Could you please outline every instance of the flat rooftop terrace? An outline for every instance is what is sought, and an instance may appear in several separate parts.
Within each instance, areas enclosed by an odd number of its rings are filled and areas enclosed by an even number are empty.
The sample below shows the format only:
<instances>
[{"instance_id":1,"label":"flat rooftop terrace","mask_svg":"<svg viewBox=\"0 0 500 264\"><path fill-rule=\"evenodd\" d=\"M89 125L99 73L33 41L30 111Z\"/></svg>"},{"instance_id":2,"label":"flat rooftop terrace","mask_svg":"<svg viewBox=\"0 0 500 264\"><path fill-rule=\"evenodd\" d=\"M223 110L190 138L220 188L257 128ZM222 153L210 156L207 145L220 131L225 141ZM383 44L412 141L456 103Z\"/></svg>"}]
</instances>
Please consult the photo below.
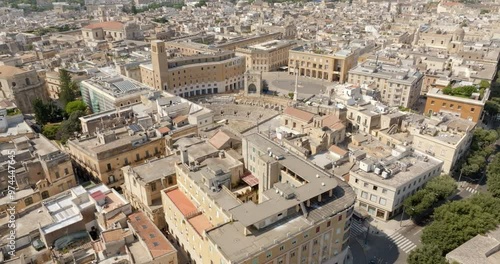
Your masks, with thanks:
<instances>
[{"instance_id":1,"label":"flat rooftop terrace","mask_svg":"<svg viewBox=\"0 0 500 264\"><path fill-rule=\"evenodd\" d=\"M273 188L268 190L263 193L265 200L264 202L257 204L249 202L240 205L230 210L233 217L245 225L248 226L255 224L279 212L284 211L301 203L304 203L311 199L336 188L338 185L338 180L332 175L302 159L288 152L274 142L266 138L260 134L254 133L245 137L253 145L259 146L262 153L260 158L264 160L275 160L267 155L269 151L278 157L278 162L286 169L286 173L290 173L301 178L304 184L297 186L293 188L294 199L287 199L277 194Z\"/></svg>"},{"instance_id":2,"label":"flat rooftop terrace","mask_svg":"<svg viewBox=\"0 0 500 264\"><path fill-rule=\"evenodd\" d=\"M324 202L313 204L308 209L308 216L304 217L301 213L294 214L262 229L249 228L251 235L244 235L245 224L238 220L222 225L207 232L207 237L217 245L223 253L230 260L236 263L242 262L250 256L263 252L276 245L275 240L281 242L292 238L297 234L305 232L307 229L312 227L311 222L315 222L322 221L330 217L334 216L338 213L351 207L354 203L356 195L348 184L344 182L339 182L339 184L334 190L333 197L325 199Z\"/></svg>"},{"instance_id":3,"label":"flat rooftop terrace","mask_svg":"<svg viewBox=\"0 0 500 264\"><path fill-rule=\"evenodd\" d=\"M172 155L167 157L159 159L154 159L145 164L134 167L132 169L141 179L144 183L148 183L160 179L164 177L170 176L175 174L175 165L179 160L179 156L175 155Z\"/></svg>"},{"instance_id":4,"label":"flat rooftop terrace","mask_svg":"<svg viewBox=\"0 0 500 264\"><path fill-rule=\"evenodd\" d=\"M390 186L396 188L406 184L414 180L416 176L422 175L423 173L434 170L438 166L443 163L443 162L420 152L415 152L408 156L398 159L397 161L407 164L411 164L407 171L402 170L393 175L386 179L385 179L378 175L373 171L369 172L365 172L356 165L351 171L359 176L381 184L382 185ZM390 169L397 165L394 163L385 167ZM427 159L422 158L426 155Z\"/></svg>"}]
</instances>

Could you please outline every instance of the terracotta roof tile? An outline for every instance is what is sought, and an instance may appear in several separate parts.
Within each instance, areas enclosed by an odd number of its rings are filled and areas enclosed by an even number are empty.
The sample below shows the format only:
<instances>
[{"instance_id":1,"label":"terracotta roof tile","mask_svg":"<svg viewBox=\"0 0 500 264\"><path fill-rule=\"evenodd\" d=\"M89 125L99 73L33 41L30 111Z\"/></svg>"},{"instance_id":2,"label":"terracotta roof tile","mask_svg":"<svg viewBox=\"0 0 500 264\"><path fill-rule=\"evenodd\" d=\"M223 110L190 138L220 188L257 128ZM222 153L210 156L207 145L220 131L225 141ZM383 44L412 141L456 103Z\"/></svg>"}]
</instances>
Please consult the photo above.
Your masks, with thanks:
<instances>
[{"instance_id":1,"label":"terracotta roof tile","mask_svg":"<svg viewBox=\"0 0 500 264\"><path fill-rule=\"evenodd\" d=\"M128 216L129 223L147 247L151 254L154 259L173 252L176 252L175 248L172 245L160 231L151 221L144 213L139 211L139 212L132 214Z\"/></svg>"},{"instance_id":2,"label":"terracotta roof tile","mask_svg":"<svg viewBox=\"0 0 500 264\"><path fill-rule=\"evenodd\" d=\"M187 116L183 115L181 115L176 117L172 120L175 124L180 123L187 119Z\"/></svg>"},{"instance_id":3,"label":"terracotta roof tile","mask_svg":"<svg viewBox=\"0 0 500 264\"><path fill-rule=\"evenodd\" d=\"M308 112L292 107L288 107L284 110L284 114L291 116L298 119L302 120L306 122L311 122L312 118L313 120L314 114L309 112Z\"/></svg>"},{"instance_id":4,"label":"terracotta roof tile","mask_svg":"<svg viewBox=\"0 0 500 264\"><path fill-rule=\"evenodd\" d=\"M178 189L176 189L166 192L166 194L184 216L186 216L191 213L195 212L197 210L193 203L188 199L184 193Z\"/></svg>"},{"instance_id":5,"label":"terracotta roof tile","mask_svg":"<svg viewBox=\"0 0 500 264\"><path fill-rule=\"evenodd\" d=\"M345 156L348 152L348 151L341 148L335 145L333 145L329 148L329 152L330 151L339 155L340 156Z\"/></svg>"}]
</instances>

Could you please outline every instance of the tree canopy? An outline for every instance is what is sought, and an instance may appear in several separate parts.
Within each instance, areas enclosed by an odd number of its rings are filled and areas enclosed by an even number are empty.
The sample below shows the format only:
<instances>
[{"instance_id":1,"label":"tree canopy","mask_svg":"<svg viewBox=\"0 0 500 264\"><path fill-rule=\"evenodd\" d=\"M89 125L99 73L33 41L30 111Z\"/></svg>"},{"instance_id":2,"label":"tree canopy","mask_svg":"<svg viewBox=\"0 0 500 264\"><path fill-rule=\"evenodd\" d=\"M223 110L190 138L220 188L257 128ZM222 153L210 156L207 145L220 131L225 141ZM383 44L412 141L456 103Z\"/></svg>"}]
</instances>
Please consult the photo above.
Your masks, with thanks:
<instances>
[{"instance_id":1,"label":"tree canopy","mask_svg":"<svg viewBox=\"0 0 500 264\"><path fill-rule=\"evenodd\" d=\"M489 192L494 196L498 198L500 198L500 156L498 153L493 159L491 163L488 165L487 172L487 187Z\"/></svg>"},{"instance_id":2,"label":"tree canopy","mask_svg":"<svg viewBox=\"0 0 500 264\"><path fill-rule=\"evenodd\" d=\"M420 247L411 252L408 258L408 263L411 264L447 264L447 263L446 259L442 256L442 251L435 245L430 245L426 246Z\"/></svg>"},{"instance_id":3,"label":"tree canopy","mask_svg":"<svg viewBox=\"0 0 500 264\"><path fill-rule=\"evenodd\" d=\"M43 126L44 125L48 123L55 123L59 122L63 119L64 115L64 114L60 108L52 102L45 103L40 99L38 98L32 101L33 109L34 109L35 119L38 124Z\"/></svg>"},{"instance_id":4,"label":"tree canopy","mask_svg":"<svg viewBox=\"0 0 500 264\"><path fill-rule=\"evenodd\" d=\"M404 200L403 205L406 213L411 217L418 216L430 211L438 202L443 200L451 195L455 192L457 186L454 179L447 175L439 176L434 178L427 182L423 189L418 191Z\"/></svg>"},{"instance_id":5,"label":"tree canopy","mask_svg":"<svg viewBox=\"0 0 500 264\"><path fill-rule=\"evenodd\" d=\"M55 140L60 126L59 124L45 124L47 125L43 126L42 133L44 136L51 140Z\"/></svg>"},{"instance_id":6,"label":"tree canopy","mask_svg":"<svg viewBox=\"0 0 500 264\"><path fill-rule=\"evenodd\" d=\"M497 227L499 218L498 211L493 211L500 209L499 201L489 194L479 194L470 199L455 201L444 205L436 209L434 215L434 222L424 229L421 239L424 245L433 245L440 249L444 255L451 251L478 234L482 234Z\"/></svg>"},{"instance_id":7,"label":"tree canopy","mask_svg":"<svg viewBox=\"0 0 500 264\"><path fill-rule=\"evenodd\" d=\"M60 140L63 144L70 138L81 131L81 121L78 119L86 114L86 105L81 101L74 101L67 104L66 109L66 113L64 112L52 102L45 103L39 99L34 99L33 104L37 124L42 125L42 134L45 135L48 139L55 140ZM63 121L63 120L66 115L67 119Z\"/></svg>"},{"instance_id":8,"label":"tree canopy","mask_svg":"<svg viewBox=\"0 0 500 264\"><path fill-rule=\"evenodd\" d=\"M65 110L68 115L70 115L74 112L78 110L84 112L87 108L86 104L81 100L77 100L70 102L66 105Z\"/></svg>"},{"instance_id":9,"label":"tree canopy","mask_svg":"<svg viewBox=\"0 0 500 264\"><path fill-rule=\"evenodd\" d=\"M196 5L195 3L195 7L199 7L197 8L204 6L206 6L206 0L200 0Z\"/></svg>"},{"instance_id":10,"label":"tree canopy","mask_svg":"<svg viewBox=\"0 0 500 264\"><path fill-rule=\"evenodd\" d=\"M470 95L471 97L472 93L479 92L478 88L475 86L471 85L469 86L464 86L453 88L449 86L445 88L442 90L443 94L455 96L470 98Z\"/></svg>"},{"instance_id":11,"label":"tree canopy","mask_svg":"<svg viewBox=\"0 0 500 264\"><path fill-rule=\"evenodd\" d=\"M59 71L60 77L60 86L59 99L63 105L65 107L67 103L75 100L76 96L77 84L73 81L72 80L71 76L67 70L62 69Z\"/></svg>"},{"instance_id":12,"label":"tree canopy","mask_svg":"<svg viewBox=\"0 0 500 264\"><path fill-rule=\"evenodd\" d=\"M479 173L487 166L486 161L489 155L491 155L495 150L493 143L498 139L499 135L496 130L489 130L478 128L474 132L469 154L465 162L462 166L462 173L466 176L474 178L478 178L481 174Z\"/></svg>"},{"instance_id":13,"label":"tree canopy","mask_svg":"<svg viewBox=\"0 0 500 264\"><path fill-rule=\"evenodd\" d=\"M77 110L72 112L68 119L62 122L58 131L57 135L57 139L61 141L62 143L66 143L67 140L72 137L77 133L81 132L81 123L79 119L80 117L85 115L84 111L80 110Z\"/></svg>"}]
</instances>

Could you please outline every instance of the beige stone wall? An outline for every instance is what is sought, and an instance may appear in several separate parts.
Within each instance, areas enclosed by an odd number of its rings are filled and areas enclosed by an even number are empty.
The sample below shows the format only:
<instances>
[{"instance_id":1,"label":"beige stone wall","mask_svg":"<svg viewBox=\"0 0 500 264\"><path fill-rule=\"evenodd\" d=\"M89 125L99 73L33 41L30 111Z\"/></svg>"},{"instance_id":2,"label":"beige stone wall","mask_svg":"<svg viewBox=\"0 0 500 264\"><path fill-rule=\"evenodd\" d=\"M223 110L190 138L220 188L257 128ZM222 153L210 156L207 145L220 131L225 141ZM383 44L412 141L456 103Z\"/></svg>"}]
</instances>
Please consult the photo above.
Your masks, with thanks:
<instances>
[{"instance_id":1,"label":"beige stone wall","mask_svg":"<svg viewBox=\"0 0 500 264\"><path fill-rule=\"evenodd\" d=\"M0 79L0 99L6 98L9 99L15 99L16 104L19 109L25 114L33 112L32 105L32 101L37 98L39 98L45 101L48 99L48 95L45 89L45 84L43 80L37 75L36 71L28 71L26 72L17 74Z\"/></svg>"},{"instance_id":2,"label":"beige stone wall","mask_svg":"<svg viewBox=\"0 0 500 264\"><path fill-rule=\"evenodd\" d=\"M162 139L154 139L149 142L136 148L133 148L125 152L116 153L108 158L100 160L98 160L98 164L97 168L99 173L99 179L110 187L115 187L120 185L124 183L121 167L126 164L130 164L132 166L143 163L144 159L151 158L154 156L158 157L165 154L165 141ZM111 176L115 176L114 177L115 182L112 182ZM111 170L108 170L108 163L111 167Z\"/></svg>"},{"instance_id":3,"label":"beige stone wall","mask_svg":"<svg viewBox=\"0 0 500 264\"><path fill-rule=\"evenodd\" d=\"M248 46L261 43L272 40L279 39L281 38L282 34L281 32L276 32L274 33L266 34L256 37L245 39L240 41L234 42L229 41L228 43L219 45L217 47L222 49L229 50L236 50L236 48Z\"/></svg>"},{"instance_id":4,"label":"beige stone wall","mask_svg":"<svg viewBox=\"0 0 500 264\"><path fill-rule=\"evenodd\" d=\"M472 133L467 133L467 136L460 141L456 146L448 144L442 141L435 139L433 139L429 136L425 135L414 135L413 141L413 145L415 149L420 151L429 153L433 153L435 157L443 161L443 173L449 173L452 168L454 168L457 162L466 152L469 146L472 137Z\"/></svg>"},{"instance_id":5,"label":"beige stone wall","mask_svg":"<svg viewBox=\"0 0 500 264\"><path fill-rule=\"evenodd\" d=\"M164 217L163 207L154 210L150 207L153 203L153 201L157 199L161 202L161 194L163 189L176 185L176 178L175 174L163 178L152 182L156 185L156 190L153 192L151 184L145 186L140 182L135 180L134 174L128 172L129 165L122 169L124 177L123 192L125 197L131 204L133 208L144 211L145 213L156 226L161 229L165 227L166 225ZM171 178L171 183L169 184L169 177Z\"/></svg>"},{"instance_id":6,"label":"beige stone wall","mask_svg":"<svg viewBox=\"0 0 500 264\"><path fill-rule=\"evenodd\" d=\"M273 71L277 71L280 67L288 65L288 58L289 50L295 45L291 43L289 45L283 46L279 48L270 50L269 51L263 50L257 50L250 48L240 48L236 49L236 55L240 56L244 56L246 59L246 70L254 70L266 72Z\"/></svg>"},{"instance_id":7,"label":"beige stone wall","mask_svg":"<svg viewBox=\"0 0 500 264\"><path fill-rule=\"evenodd\" d=\"M346 57L337 57L331 54L318 54L311 52L306 52L294 50L289 50L289 60L288 65L290 74L294 74L296 63L298 63L300 71L300 76L304 76L329 81L338 81L341 83L347 82L348 72L356 63L356 58L354 54L352 54Z\"/></svg>"},{"instance_id":8,"label":"beige stone wall","mask_svg":"<svg viewBox=\"0 0 500 264\"><path fill-rule=\"evenodd\" d=\"M93 177L98 179L109 187L117 187L124 183L123 173L121 169L124 165L130 165L132 166L143 163L145 159L150 158L154 156L159 157L165 154L165 141L163 138L154 139L136 148L132 148L125 151L110 150L108 153L108 157L103 159L98 159L95 154L92 155L80 147L76 141L68 141L69 151L74 158L75 162L85 170ZM107 169L109 164L111 169ZM114 183L112 178L111 176L114 176Z\"/></svg>"},{"instance_id":9,"label":"beige stone wall","mask_svg":"<svg viewBox=\"0 0 500 264\"><path fill-rule=\"evenodd\" d=\"M283 114L281 120L281 125L298 132L303 134L306 129L307 131L307 127L313 126L311 124L311 123L304 122L303 120L295 118L295 117L288 115Z\"/></svg>"}]
</instances>

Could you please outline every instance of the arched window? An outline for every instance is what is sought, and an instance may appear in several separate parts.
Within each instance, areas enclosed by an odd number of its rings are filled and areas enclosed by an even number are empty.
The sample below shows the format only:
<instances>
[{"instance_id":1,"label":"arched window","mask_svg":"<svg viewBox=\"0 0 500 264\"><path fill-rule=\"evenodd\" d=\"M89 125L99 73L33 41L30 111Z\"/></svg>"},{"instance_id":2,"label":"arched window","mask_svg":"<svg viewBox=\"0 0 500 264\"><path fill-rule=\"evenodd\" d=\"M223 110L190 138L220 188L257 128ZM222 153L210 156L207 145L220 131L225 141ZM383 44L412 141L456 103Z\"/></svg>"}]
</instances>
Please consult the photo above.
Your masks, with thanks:
<instances>
[{"instance_id":1,"label":"arched window","mask_svg":"<svg viewBox=\"0 0 500 264\"><path fill-rule=\"evenodd\" d=\"M24 80L26 81L26 85L30 85L30 80L31 79L27 78Z\"/></svg>"},{"instance_id":2,"label":"arched window","mask_svg":"<svg viewBox=\"0 0 500 264\"><path fill-rule=\"evenodd\" d=\"M46 199L50 196L49 195L48 191L44 191L41 193L42 199Z\"/></svg>"}]
</instances>

